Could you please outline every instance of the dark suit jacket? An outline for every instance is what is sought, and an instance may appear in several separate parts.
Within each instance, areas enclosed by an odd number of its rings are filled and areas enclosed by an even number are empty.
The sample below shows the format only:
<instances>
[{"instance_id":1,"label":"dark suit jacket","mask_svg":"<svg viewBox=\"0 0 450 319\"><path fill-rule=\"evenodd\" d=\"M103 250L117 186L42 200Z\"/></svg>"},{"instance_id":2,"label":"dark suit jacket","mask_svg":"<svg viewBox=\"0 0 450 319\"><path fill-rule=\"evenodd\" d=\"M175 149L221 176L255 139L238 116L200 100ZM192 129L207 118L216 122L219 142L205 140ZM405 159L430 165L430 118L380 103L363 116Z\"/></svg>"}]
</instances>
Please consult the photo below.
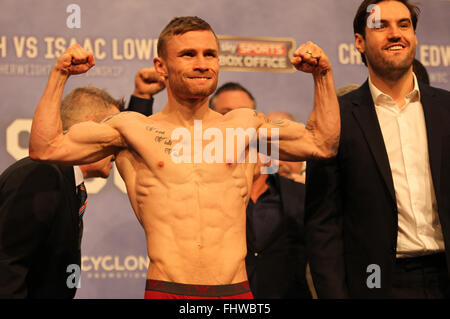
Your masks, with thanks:
<instances>
[{"instance_id":1,"label":"dark suit jacket","mask_svg":"<svg viewBox=\"0 0 450 319\"><path fill-rule=\"evenodd\" d=\"M15 163L5 170L0 177L0 298L73 298L77 288L69 289L66 284L68 276L73 272L67 272L68 265L74 264L81 265L81 260L79 243L81 236L78 213L79 202L76 196L76 190L73 167L40 163L33 161L27 157Z\"/></svg>"},{"instance_id":2,"label":"dark suit jacket","mask_svg":"<svg viewBox=\"0 0 450 319\"><path fill-rule=\"evenodd\" d=\"M248 250L246 260L247 272L253 293L256 298L311 298L305 278L306 266L304 235L304 207L305 185L275 174L275 183L280 195L282 212L275 212L270 216L260 216L256 213L256 218L264 218L264 223L272 224L274 228L272 232L262 234L262 230L255 230L256 235L267 236L257 241L265 243L261 250L256 250L253 242L247 242ZM249 224L246 231L249 231ZM257 251L258 255L254 256Z\"/></svg>"},{"instance_id":3,"label":"dark suit jacket","mask_svg":"<svg viewBox=\"0 0 450 319\"><path fill-rule=\"evenodd\" d=\"M390 298L393 268L395 262L398 225L398 215L393 181L388 158L369 87L367 80L360 88L340 98L341 118L341 136L338 154L334 160L311 162L307 164L306 209L305 213L307 250L314 282L319 298ZM445 246L450 248L450 124L450 92L435 88L419 83L427 131L429 156L432 178L437 200L439 216L445 240ZM381 271L381 288L368 288L367 279L371 272L366 271L370 264L379 264ZM447 264L450 264L450 250L446 248Z\"/></svg>"},{"instance_id":4,"label":"dark suit jacket","mask_svg":"<svg viewBox=\"0 0 450 319\"><path fill-rule=\"evenodd\" d=\"M146 116L149 116L153 114L153 105L154 99L153 97L149 99L140 98L133 95L130 98L129 107L128 105L127 111L132 111L140 113Z\"/></svg>"},{"instance_id":5,"label":"dark suit jacket","mask_svg":"<svg viewBox=\"0 0 450 319\"><path fill-rule=\"evenodd\" d=\"M75 296L76 288L67 288L67 279L74 271L67 272L67 266L72 264L81 265L80 247L82 232L82 222L78 218L79 201L76 196L76 188L73 167L40 163L33 161L27 157L15 163L5 170L0 177L0 298L71 298ZM128 110L139 112L148 116L152 114L153 99L143 99L131 96Z\"/></svg>"}]
</instances>

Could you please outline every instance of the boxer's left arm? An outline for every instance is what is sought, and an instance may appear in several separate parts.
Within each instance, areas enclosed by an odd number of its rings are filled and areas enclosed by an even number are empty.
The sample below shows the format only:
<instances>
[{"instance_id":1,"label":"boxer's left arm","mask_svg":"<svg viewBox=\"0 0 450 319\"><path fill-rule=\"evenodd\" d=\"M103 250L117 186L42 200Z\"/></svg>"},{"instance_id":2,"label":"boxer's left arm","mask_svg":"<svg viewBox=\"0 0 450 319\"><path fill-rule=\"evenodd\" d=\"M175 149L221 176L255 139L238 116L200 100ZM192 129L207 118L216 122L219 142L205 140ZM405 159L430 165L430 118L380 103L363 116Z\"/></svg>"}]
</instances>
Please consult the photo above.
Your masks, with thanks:
<instances>
[{"instance_id":1,"label":"boxer's left arm","mask_svg":"<svg viewBox=\"0 0 450 319\"><path fill-rule=\"evenodd\" d=\"M314 81L314 107L305 127L299 123L287 120L272 121L259 112L254 115L259 118L261 122L260 128L267 128L269 140L271 136L271 129L278 129L279 135L279 156L281 160L294 161L301 161L311 159L329 158L336 155L339 143L340 131L340 121L339 106L335 90L331 66L328 58L320 48L312 42L309 42L300 46L295 52L291 62L298 70L308 73L312 73Z\"/></svg>"}]
</instances>

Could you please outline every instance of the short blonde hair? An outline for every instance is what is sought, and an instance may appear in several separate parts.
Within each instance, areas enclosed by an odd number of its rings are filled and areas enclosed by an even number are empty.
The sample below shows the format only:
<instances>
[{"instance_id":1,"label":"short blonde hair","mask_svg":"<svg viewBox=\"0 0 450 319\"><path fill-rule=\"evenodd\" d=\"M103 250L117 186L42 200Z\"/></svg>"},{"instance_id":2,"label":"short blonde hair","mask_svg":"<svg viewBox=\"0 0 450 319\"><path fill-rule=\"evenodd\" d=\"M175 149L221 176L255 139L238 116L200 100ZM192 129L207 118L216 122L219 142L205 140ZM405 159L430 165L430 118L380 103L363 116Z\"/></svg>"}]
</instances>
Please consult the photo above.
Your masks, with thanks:
<instances>
[{"instance_id":1,"label":"short blonde hair","mask_svg":"<svg viewBox=\"0 0 450 319\"><path fill-rule=\"evenodd\" d=\"M176 17L171 20L162 31L159 36L158 41L157 48L157 52L159 57L165 57L166 53L166 45L167 39L174 35L180 35L186 33L190 31L211 31L214 35L217 41L218 41L217 37L211 27L207 22L200 18L196 16L187 16L183 17Z\"/></svg>"},{"instance_id":2,"label":"short blonde hair","mask_svg":"<svg viewBox=\"0 0 450 319\"><path fill-rule=\"evenodd\" d=\"M114 105L119 111L123 111L125 103L124 99L115 99L108 93L104 90L89 86L84 87L80 87L73 90L64 98L61 104L61 118L63 125L63 130L68 130L73 125L80 122L85 121L86 116L88 116L97 122L102 121L109 113Z\"/></svg>"}]
</instances>

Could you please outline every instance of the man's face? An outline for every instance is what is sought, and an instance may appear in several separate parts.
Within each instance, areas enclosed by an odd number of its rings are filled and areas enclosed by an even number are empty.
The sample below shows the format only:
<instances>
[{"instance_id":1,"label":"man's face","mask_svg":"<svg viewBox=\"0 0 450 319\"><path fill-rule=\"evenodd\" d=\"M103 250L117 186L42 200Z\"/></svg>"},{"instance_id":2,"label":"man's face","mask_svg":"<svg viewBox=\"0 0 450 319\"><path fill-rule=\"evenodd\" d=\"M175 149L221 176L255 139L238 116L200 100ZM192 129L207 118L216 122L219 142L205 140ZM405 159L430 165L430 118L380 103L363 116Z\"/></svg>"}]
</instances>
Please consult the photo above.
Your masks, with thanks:
<instances>
[{"instance_id":1,"label":"man's face","mask_svg":"<svg viewBox=\"0 0 450 319\"><path fill-rule=\"evenodd\" d=\"M416 35L413 27L410 13L407 7L399 1L382 1L377 4L380 11L380 21L373 21L380 26L371 28L366 25L365 30L366 34L365 39L359 34L355 34L355 41L357 49L366 56L368 66L374 73L383 77L388 77L394 79L411 69L412 63L414 59L417 43Z\"/></svg>"},{"instance_id":2,"label":"man's face","mask_svg":"<svg viewBox=\"0 0 450 319\"><path fill-rule=\"evenodd\" d=\"M159 73L167 78L167 89L177 97L184 99L193 99L206 98L214 92L217 86L219 66L218 49L217 41L214 35L211 31L192 31L170 37L166 44L166 57L158 58L161 63L160 68L155 64Z\"/></svg>"},{"instance_id":3,"label":"man's face","mask_svg":"<svg viewBox=\"0 0 450 319\"><path fill-rule=\"evenodd\" d=\"M255 109L254 103L247 93L241 90L232 90L228 91L225 91L217 95L214 99L214 109L215 111L224 115L230 111L240 108L248 108Z\"/></svg>"},{"instance_id":4,"label":"man's face","mask_svg":"<svg viewBox=\"0 0 450 319\"><path fill-rule=\"evenodd\" d=\"M110 174L112 167L112 163L115 159L113 155L112 155L93 163L84 165L80 165L81 170L82 169L84 177L87 178L99 177L104 178L108 178ZM120 112L118 108L112 105L109 112L105 112L104 117L105 118Z\"/></svg>"}]
</instances>

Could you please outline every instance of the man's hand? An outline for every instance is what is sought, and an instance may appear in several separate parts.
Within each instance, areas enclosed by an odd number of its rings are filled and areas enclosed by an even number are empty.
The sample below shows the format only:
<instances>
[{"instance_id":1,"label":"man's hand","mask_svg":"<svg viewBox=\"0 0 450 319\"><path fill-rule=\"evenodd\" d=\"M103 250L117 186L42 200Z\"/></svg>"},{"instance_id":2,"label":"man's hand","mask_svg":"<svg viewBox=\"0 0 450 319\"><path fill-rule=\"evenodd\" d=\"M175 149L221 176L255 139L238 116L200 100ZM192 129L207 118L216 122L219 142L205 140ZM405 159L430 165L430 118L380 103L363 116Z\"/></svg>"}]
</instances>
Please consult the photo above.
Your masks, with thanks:
<instances>
[{"instance_id":1,"label":"man's hand","mask_svg":"<svg viewBox=\"0 0 450 319\"><path fill-rule=\"evenodd\" d=\"M135 80L135 89L133 95L142 98L149 99L155 94L156 94L165 88L164 78L157 73L153 67L149 68L144 68L139 70L136 75Z\"/></svg>"},{"instance_id":2,"label":"man's hand","mask_svg":"<svg viewBox=\"0 0 450 319\"><path fill-rule=\"evenodd\" d=\"M82 47L78 44L74 44L67 49L58 59L55 64L54 69L60 72L65 75L69 76L75 74L81 74L86 72L95 65L93 53L87 51Z\"/></svg>"},{"instance_id":3,"label":"man's hand","mask_svg":"<svg viewBox=\"0 0 450 319\"><path fill-rule=\"evenodd\" d=\"M296 69L308 73L313 73L313 75L325 75L331 68L330 62L328 58L321 48L315 44L309 41L310 42L300 45L293 55L293 58L291 58L291 62Z\"/></svg>"}]
</instances>

